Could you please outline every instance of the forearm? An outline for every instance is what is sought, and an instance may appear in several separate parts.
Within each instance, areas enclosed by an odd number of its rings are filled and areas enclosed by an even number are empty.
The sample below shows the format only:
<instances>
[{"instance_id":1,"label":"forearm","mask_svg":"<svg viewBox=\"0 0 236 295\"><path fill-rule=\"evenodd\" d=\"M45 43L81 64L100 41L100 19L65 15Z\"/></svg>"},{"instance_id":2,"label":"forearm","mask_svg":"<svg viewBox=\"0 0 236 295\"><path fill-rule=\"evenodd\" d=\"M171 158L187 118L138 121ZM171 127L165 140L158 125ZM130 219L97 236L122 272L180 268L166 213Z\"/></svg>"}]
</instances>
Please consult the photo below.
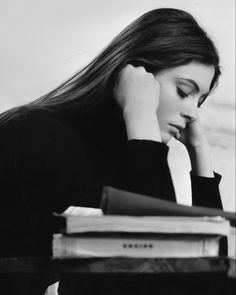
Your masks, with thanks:
<instances>
[{"instance_id":1,"label":"forearm","mask_svg":"<svg viewBox=\"0 0 236 295\"><path fill-rule=\"evenodd\" d=\"M158 198L172 201L176 201L174 188L169 168L167 159L169 148L166 144L158 142L151 140L140 140L134 139L128 141L127 145L126 158L123 176L124 178L124 189L146 195L152 196Z\"/></svg>"},{"instance_id":2,"label":"forearm","mask_svg":"<svg viewBox=\"0 0 236 295\"><path fill-rule=\"evenodd\" d=\"M156 113L154 112L146 112L135 110L126 109L123 113L124 118L126 126L127 134L129 140L133 139L150 140L161 142L161 137L160 130Z\"/></svg>"},{"instance_id":3,"label":"forearm","mask_svg":"<svg viewBox=\"0 0 236 295\"><path fill-rule=\"evenodd\" d=\"M210 153L210 148L208 144L206 144L194 149L188 149L189 154L191 163L192 170L192 174L197 176L206 177L214 177L214 173L213 171Z\"/></svg>"},{"instance_id":4,"label":"forearm","mask_svg":"<svg viewBox=\"0 0 236 295\"><path fill-rule=\"evenodd\" d=\"M219 183L221 178L221 176L213 172L210 154L210 148L208 144L203 144L197 149L195 149L189 152L191 162L192 170L191 174L192 194L192 199L193 205L210 207L222 209L222 203L220 195L219 187Z\"/></svg>"},{"instance_id":5,"label":"forearm","mask_svg":"<svg viewBox=\"0 0 236 295\"><path fill-rule=\"evenodd\" d=\"M167 200L176 201L173 184L167 161L168 146L161 142L161 135L157 116L154 110L150 111L136 108L136 107L124 108L123 114L126 126L128 140L126 166L124 175L125 177L125 189L140 193Z\"/></svg>"},{"instance_id":6,"label":"forearm","mask_svg":"<svg viewBox=\"0 0 236 295\"><path fill-rule=\"evenodd\" d=\"M223 207L221 198L220 194L219 185L221 178L220 174L214 173L214 177L202 177L194 175L191 172L190 177L191 177L192 199L192 204L196 206L201 206L206 207L217 208L222 209Z\"/></svg>"},{"instance_id":7,"label":"forearm","mask_svg":"<svg viewBox=\"0 0 236 295\"><path fill-rule=\"evenodd\" d=\"M222 203L220 195L219 187L219 183L221 178L221 176L213 172L210 153L210 147L208 142L206 138L203 138L203 140L199 140L195 146L188 146L187 148L190 158L192 169L191 174L192 200L192 204L196 206L202 206L207 207L218 208L222 209Z\"/></svg>"}]
</instances>

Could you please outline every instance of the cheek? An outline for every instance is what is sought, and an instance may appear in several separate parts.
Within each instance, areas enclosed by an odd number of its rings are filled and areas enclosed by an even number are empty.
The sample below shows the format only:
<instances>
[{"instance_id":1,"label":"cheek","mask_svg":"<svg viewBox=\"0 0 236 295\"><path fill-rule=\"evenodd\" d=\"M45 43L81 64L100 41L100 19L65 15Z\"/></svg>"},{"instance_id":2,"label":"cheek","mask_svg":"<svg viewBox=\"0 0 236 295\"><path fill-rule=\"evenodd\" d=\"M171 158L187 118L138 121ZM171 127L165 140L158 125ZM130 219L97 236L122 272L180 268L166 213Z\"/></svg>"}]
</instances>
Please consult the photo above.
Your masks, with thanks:
<instances>
[{"instance_id":1,"label":"cheek","mask_svg":"<svg viewBox=\"0 0 236 295\"><path fill-rule=\"evenodd\" d=\"M159 106L157 111L158 117L163 118L163 119L168 117L175 113L177 111L178 105L178 98L176 92L173 88L169 87L170 88L160 89L162 90L160 93L160 99Z\"/></svg>"}]
</instances>

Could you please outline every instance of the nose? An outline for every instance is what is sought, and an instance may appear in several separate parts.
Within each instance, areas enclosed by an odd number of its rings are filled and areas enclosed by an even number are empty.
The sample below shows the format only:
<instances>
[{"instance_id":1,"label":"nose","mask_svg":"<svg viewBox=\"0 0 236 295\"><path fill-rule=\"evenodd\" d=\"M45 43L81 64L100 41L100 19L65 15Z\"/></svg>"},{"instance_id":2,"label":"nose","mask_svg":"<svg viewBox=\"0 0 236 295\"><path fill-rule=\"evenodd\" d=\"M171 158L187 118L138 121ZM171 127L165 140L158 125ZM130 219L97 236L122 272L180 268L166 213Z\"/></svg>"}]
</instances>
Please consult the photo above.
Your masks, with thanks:
<instances>
[{"instance_id":1,"label":"nose","mask_svg":"<svg viewBox=\"0 0 236 295\"><path fill-rule=\"evenodd\" d=\"M195 121L197 118L197 105L195 101L191 101L190 99L188 100L187 100L183 103L181 111L181 116L185 118L186 122L189 123Z\"/></svg>"}]
</instances>

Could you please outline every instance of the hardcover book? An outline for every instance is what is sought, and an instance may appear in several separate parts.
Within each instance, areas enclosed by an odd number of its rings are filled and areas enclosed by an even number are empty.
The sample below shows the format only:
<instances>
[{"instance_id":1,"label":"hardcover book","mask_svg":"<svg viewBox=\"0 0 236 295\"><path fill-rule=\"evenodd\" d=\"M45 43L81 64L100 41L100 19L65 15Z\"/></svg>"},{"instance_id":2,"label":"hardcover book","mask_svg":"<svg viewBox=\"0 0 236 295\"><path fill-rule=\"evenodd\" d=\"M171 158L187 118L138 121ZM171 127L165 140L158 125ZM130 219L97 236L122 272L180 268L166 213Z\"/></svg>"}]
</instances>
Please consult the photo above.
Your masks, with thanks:
<instances>
[{"instance_id":1,"label":"hardcover book","mask_svg":"<svg viewBox=\"0 0 236 295\"><path fill-rule=\"evenodd\" d=\"M160 199L149 196L144 195L126 191L107 186L108 187L104 187L103 192L101 206L103 213L107 215L115 215L156 216L220 216L225 218L230 221L231 225L235 227L236 221L236 216L235 212L230 212L219 209L205 207L195 206L190 206L178 204L173 202Z\"/></svg>"}]
</instances>

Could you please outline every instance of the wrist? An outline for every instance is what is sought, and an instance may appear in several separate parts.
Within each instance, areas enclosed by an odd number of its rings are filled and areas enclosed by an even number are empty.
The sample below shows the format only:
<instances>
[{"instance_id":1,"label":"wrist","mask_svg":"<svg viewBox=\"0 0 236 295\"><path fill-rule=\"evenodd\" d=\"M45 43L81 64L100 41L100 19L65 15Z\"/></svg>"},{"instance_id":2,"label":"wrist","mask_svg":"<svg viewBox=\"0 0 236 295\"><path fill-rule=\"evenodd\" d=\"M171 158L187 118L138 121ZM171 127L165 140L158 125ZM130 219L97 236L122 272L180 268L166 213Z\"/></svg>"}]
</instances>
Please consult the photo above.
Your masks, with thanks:
<instances>
[{"instance_id":1,"label":"wrist","mask_svg":"<svg viewBox=\"0 0 236 295\"><path fill-rule=\"evenodd\" d=\"M193 154L203 153L208 152L210 152L210 146L208 140L207 140L204 135L203 137L196 139L192 140L192 142L187 144L186 147L188 151L189 152Z\"/></svg>"},{"instance_id":2,"label":"wrist","mask_svg":"<svg viewBox=\"0 0 236 295\"><path fill-rule=\"evenodd\" d=\"M153 109L149 109L142 107L136 107L128 105L123 108L123 114L124 120L136 119L140 118L145 119L145 118L157 116L155 111Z\"/></svg>"},{"instance_id":3,"label":"wrist","mask_svg":"<svg viewBox=\"0 0 236 295\"><path fill-rule=\"evenodd\" d=\"M205 144L201 144L196 146L187 147L188 152L190 156L191 157L196 157L205 155L209 155L210 153L210 147L208 143L203 143Z\"/></svg>"},{"instance_id":4,"label":"wrist","mask_svg":"<svg viewBox=\"0 0 236 295\"><path fill-rule=\"evenodd\" d=\"M153 111L146 111L135 109L127 109L123 111L124 122L125 121L128 138L129 139L144 139L157 141L161 142L161 135L158 121L157 114Z\"/></svg>"},{"instance_id":5,"label":"wrist","mask_svg":"<svg viewBox=\"0 0 236 295\"><path fill-rule=\"evenodd\" d=\"M190 150L189 153L192 169L193 174L200 176L207 177L214 177L214 176L211 159L210 151L210 147L208 146L203 146Z\"/></svg>"}]
</instances>

